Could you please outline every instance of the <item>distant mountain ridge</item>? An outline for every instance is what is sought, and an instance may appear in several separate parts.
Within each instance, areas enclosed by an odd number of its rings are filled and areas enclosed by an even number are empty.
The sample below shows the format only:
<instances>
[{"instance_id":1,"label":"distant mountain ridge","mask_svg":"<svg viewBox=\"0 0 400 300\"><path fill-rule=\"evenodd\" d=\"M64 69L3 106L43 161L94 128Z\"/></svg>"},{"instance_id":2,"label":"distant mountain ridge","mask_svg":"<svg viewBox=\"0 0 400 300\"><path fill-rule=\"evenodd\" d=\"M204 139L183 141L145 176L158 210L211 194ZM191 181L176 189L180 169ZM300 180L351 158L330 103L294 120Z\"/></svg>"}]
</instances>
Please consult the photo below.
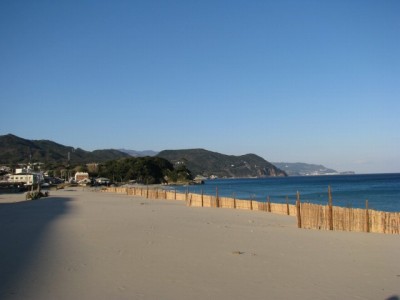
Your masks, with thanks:
<instances>
[{"instance_id":1,"label":"distant mountain ridge","mask_svg":"<svg viewBox=\"0 0 400 300\"><path fill-rule=\"evenodd\" d=\"M133 150L122 149L118 149L118 151L120 151L134 157L154 156L156 156L158 154L158 152L150 150L139 151Z\"/></svg>"},{"instance_id":2,"label":"distant mountain ridge","mask_svg":"<svg viewBox=\"0 0 400 300\"><path fill-rule=\"evenodd\" d=\"M256 177L279 176L287 176L286 173L264 159L254 154L248 154L239 156L227 155L202 149L186 149L184 150L165 150L160 152L157 156L164 158L175 164L184 164L191 171L194 176L199 175L207 177L213 176L233 178Z\"/></svg>"},{"instance_id":3,"label":"distant mountain ridge","mask_svg":"<svg viewBox=\"0 0 400 300\"><path fill-rule=\"evenodd\" d=\"M49 140L29 140L21 138L11 134L6 135L0 136L0 163L4 164L17 163L39 162L54 163L68 163L68 161L74 164L81 164L95 162L104 162L110 160L126 157L130 155L114 149L108 149L91 151L86 151L82 149L62 145Z\"/></svg>"},{"instance_id":4,"label":"distant mountain ridge","mask_svg":"<svg viewBox=\"0 0 400 300\"><path fill-rule=\"evenodd\" d=\"M328 168L322 165L302 163L296 162L298 163L277 162L272 163L277 166L279 168L283 170L290 176L307 176L326 175L349 174L353 174L355 173L351 171L345 172L339 172L333 169Z\"/></svg>"}]
</instances>

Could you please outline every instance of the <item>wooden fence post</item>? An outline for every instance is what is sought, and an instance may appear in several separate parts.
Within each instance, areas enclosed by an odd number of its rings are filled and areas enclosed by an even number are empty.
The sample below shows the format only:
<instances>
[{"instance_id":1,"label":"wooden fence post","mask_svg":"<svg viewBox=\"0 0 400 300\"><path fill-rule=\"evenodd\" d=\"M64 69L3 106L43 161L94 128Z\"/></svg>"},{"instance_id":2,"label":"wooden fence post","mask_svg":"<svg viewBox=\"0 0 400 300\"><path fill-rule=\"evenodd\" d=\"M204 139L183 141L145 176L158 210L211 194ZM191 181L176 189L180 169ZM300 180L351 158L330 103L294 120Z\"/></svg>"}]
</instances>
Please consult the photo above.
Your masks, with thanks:
<instances>
[{"instance_id":1,"label":"wooden fence post","mask_svg":"<svg viewBox=\"0 0 400 300\"><path fill-rule=\"evenodd\" d=\"M146 198L148 199L149 197L149 187L147 186Z\"/></svg>"},{"instance_id":2,"label":"wooden fence post","mask_svg":"<svg viewBox=\"0 0 400 300\"><path fill-rule=\"evenodd\" d=\"M328 186L328 212L329 226L329 230L333 230L333 212L332 201L331 188L332 187Z\"/></svg>"},{"instance_id":3,"label":"wooden fence post","mask_svg":"<svg viewBox=\"0 0 400 300\"><path fill-rule=\"evenodd\" d=\"M271 212L271 207L270 196L268 196L268 203L267 201L268 212Z\"/></svg>"},{"instance_id":4,"label":"wooden fence post","mask_svg":"<svg viewBox=\"0 0 400 300\"><path fill-rule=\"evenodd\" d=\"M367 199L366 201L366 232L370 232L369 217L368 201Z\"/></svg>"},{"instance_id":5,"label":"wooden fence post","mask_svg":"<svg viewBox=\"0 0 400 300\"><path fill-rule=\"evenodd\" d=\"M176 200L176 189L174 189L174 200Z\"/></svg>"},{"instance_id":6,"label":"wooden fence post","mask_svg":"<svg viewBox=\"0 0 400 300\"><path fill-rule=\"evenodd\" d=\"M216 207L219 207L219 198L218 191L218 187L216 187Z\"/></svg>"},{"instance_id":7,"label":"wooden fence post","mask_svg":"<svg viewBox=\"0 0 400 300\"><path fill-rule=\"evenodd\" d=\"M290 215L289 205L288 196L286 196L286 203L287 215Z\"/></svg>"},{"instance_id":8,"label":"wooden fence post","mask_svg":"<svg viewBox=\"0 0 400 300\"><path fill-rule=\"evenodd\" d=\"M236 209L236 194L235 193L233 194L234 198L234 209Z\"/></svg>"},{"instance_id":9,"label":"wooden fence post","mask_svg":"<svg viewBox=\"0 0 400 300\"><path fill-rule=\"evenodd\" d=\"M203 189L201 191L201 207L205 206L204 205L204 202Z\"/></svg>"},{"instance_id":10,"label":"wooden fence post","mask_svg":"<svg viewBox=\"0 0 400 300\"><path fill-rule=\"evenodd\" d=\"M300 199L300 195L298 191L297 192L296 208L297 214L297 218L298 228L302 228L301 216L301 212L300 209L301 211Z\"/></svg>"}]
</instances>

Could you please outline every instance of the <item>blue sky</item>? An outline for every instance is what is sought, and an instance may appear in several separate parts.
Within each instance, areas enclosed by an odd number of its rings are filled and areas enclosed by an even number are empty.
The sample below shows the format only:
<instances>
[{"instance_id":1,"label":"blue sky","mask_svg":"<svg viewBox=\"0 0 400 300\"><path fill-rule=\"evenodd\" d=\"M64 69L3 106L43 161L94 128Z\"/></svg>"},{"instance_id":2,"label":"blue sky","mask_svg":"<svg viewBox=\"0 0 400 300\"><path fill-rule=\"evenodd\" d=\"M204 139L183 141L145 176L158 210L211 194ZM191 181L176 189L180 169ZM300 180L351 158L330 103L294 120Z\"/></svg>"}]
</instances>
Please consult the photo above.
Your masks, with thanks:
<instances>
[{"instance_id":1,"label":"blue sky","mask_svg":"<svg viewBox=\"0 0 400 300\"><path fill-rule=\"evenodd\" d=\"M201 148L233 155L255 153L272 162L301 162L321 164L342 171L353 170L359 173L386 172L400 172L400 1L338 1L102 1L28 1L2 0L0 4L0 96L1 105L0 135L10 133L28 139L48 139L66 145L89 150L111 148L150 150Z\"/></svg>"}]
</instances>

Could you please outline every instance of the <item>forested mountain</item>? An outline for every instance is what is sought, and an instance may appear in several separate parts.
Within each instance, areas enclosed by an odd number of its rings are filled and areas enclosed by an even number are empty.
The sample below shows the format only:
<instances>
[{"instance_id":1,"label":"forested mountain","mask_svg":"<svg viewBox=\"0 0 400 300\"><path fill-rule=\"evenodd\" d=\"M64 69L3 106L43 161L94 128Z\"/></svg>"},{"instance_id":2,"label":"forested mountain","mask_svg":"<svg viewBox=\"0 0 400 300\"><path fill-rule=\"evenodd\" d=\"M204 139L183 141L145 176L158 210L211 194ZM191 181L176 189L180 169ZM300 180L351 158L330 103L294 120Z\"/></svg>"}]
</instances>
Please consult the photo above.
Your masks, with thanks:
<instances>
[{"instance_id":1,"label":"forested mountain","mask_svg":"<svg viewBox=\"0 0 400 300\"><path fill-rule=\"evenodd\" d=\"M91 151L86 151L82 149L62 145L49 140L29 140L21 138L11 134L0 136L0 164L10 164L34 162L50 163L65 164L69 162L71 164L81 164L93 162L103 162L114 159L129 157L129 155L120 151L112 149Z\"/></svg>"},{"instance_id":2,"label":"forested mountain","mask_svg":"<svg viewBox=\"0 0 400 300\"><path fill-rule=\"evenodd\" d=\"M199 175L207 177L214 175L220 177L238 178L241 177L254 177L277 176L287 176L285 172L279 169L264 159L254 154L249 154L238 156L226 155L202 149L189 149L185 150L165 150L160 152L157 156L167 159L176 165L183 164L191 171L194 176Z\"/></svg>"}]
</instances>

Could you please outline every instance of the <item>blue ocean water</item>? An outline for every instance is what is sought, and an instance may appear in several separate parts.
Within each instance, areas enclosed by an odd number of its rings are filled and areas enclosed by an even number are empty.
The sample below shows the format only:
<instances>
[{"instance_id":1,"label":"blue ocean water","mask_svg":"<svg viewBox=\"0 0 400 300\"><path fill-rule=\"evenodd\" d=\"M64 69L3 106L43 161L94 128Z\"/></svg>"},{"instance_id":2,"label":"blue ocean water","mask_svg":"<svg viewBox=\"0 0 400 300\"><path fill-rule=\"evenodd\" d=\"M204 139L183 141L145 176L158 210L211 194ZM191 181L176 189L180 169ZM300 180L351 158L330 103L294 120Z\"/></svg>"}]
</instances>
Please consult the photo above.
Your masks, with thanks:
<instances>
[{"instance_id":1,"label":"blue ocean water","mask_svg":"<svg viewBox=\"0 0 400 300\"><path fill-rule=\"evenodd\" d=\"M368 199L369 208L382 211L400 212L400 174L367 174L363 175L344 175L287 177L239 179L225 179L207 180L204 185L176 186L175 189L180 192L203 193L209 195L215 195L218 187L218 195L226 197L235 197L238 199L253 199L259 201L266 201L267 197L270 197L271 202L280 203L286 203L286 197L289 197L289 203L295 204L297 190L300 194L300 198L302 202L308 202L325 205L328 201L328 186L331 187L333 201L333 205L337 206L359 208L365 208L365 203Z\"/></svg>"}]
</instances>

